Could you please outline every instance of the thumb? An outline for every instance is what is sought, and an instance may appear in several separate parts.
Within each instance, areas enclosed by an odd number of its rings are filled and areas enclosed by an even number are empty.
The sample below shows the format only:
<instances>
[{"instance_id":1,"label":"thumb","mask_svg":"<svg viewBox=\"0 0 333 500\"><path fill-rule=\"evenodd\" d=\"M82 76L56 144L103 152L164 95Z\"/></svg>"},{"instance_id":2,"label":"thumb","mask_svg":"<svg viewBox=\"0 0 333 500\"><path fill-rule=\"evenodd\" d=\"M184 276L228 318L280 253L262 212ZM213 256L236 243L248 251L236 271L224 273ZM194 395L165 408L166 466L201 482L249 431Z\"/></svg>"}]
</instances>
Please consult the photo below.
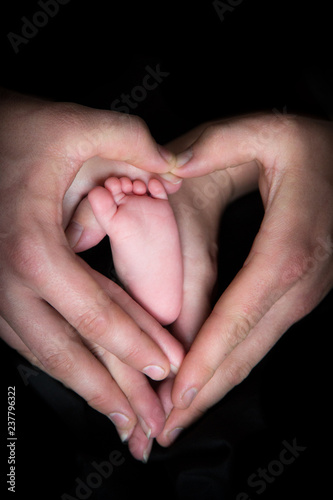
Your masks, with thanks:
<instances>
[{"instance_id":1,"label":"thumb","mask_svg":"<svg viewBox=\"0 0 333 500\"><path fill-rule=\"evenodd\" d=\"M80 130L74 129L72 133L70 156L80 163L81 163L97 155L104 158L126 162L138 168L155 173L165 173L170 171L170 165L174 163L174 155L165 148L158 145L152 137L146 123L139 117L113 111L94 110L80 106L83 110L85 118Z\"/></svg>"},{"instance_id":2,"label":"thumb","mask_svg":"<svg viewBox=\"0 0 333 500\"><path fill-rule=\"evenodd\" d=\"M182 364L174 384L172 399L175 406L182 409L188 407L193 398L213 376L220 366L237 346L244 341L259 322L282 296L295 285L302 273L302 259L299 251L299 245L287 246L284 238L290 238L290 233L286 235L282 228L282 235L272 234L267 237L270 230L264 220L263 227L256 238L247 261L218 301L212 313L203 326Z\"/></svg>"},{"instance_id":3,"label":"thumb","mask_svg":"<svg viewBox=\"0 0 333 500\"><path fill-rule=\"evenodd\" d=\"M216 122L207 126L195 142L186 150L176 156L175 167L171 170L172 174L180 178L196 177L205 175L218 170L230 168L257 160L262 162L266 154L270 157L276 154L276 138L283 130L288 131L288 125L290 121L286 115L270 115L255 115Z\"/></svg>"},{"instance_id":4,"label":"thumb","mask_svg":"<svg viewBox=\"0 0 333 500\"><path fill-rule=\"evenodd\" d=\"M65 233L69 244L73 251L77 253L82 252L93 247L99 243L106 235L105 231L102 228L97 221L90 204L88 197L85 197L78 206L73 216L71 221L67 227Z\"/></svg>"}]
</instances>

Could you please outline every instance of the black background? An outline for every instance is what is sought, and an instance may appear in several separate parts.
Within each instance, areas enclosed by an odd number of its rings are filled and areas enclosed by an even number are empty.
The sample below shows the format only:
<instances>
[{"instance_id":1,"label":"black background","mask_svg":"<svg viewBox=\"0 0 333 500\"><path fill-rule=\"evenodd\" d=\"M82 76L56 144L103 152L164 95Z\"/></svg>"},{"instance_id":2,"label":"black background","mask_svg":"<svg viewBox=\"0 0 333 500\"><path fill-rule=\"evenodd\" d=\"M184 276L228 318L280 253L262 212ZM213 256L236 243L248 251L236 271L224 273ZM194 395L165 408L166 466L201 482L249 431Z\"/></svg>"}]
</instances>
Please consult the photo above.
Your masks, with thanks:
<instances>
[{"instance_id":1,"label":"black background","mask_svg":"<svg viewBox=\"0 0 333 500\"><path fill-rule=\"evenodd\" d=\"M31 20L40 7L37 2L28 0L1 3L0 86L60 101L70 101L109 110L112 102L141 83L147 67L159 67L170 75L132 111L145 119L156 141L164 143L205 120L262 110L279 110L331 119L333 115L330 18L325 2L244 0L221 20L212 1L127 2L85 2L73 0L59 8L59 12L15 54L6 34L10 32L21 35L23 15ZM30 365L2 344L3 389L0 397L6 402L6 385L17 385L17 492L14 498L59 499L64 492L75 497L76 477L84 481L93 470L91 463L105 460L113 449L120 450L126 461L90 495L90 499L133 498L137 496L188 499L234 499L243 491L252 499L324 498L331 493L331 478L325 466L331 450L328 416L330 358L327 343L332 331L332 298L330 294L313 313L291 329L253 371L246 381L238 387L181 436L176 444L167 450L155 446L149 463L145 466L133 460L106 418L89 409L79 398L37 370L26 381L22 377L22 368ZM223 218L220 240L220 292L227 285L244 261L260 223L262 208L258 194L254 193L231 205ZM260 494L246 482L249 476L278 458L285 439L291 443L295 440L307 449ZM104 249L103 244L86 258L98 262ZM3 404L2 429L6 431L6 404ZM11 496L2 483L1 494ZM5 452L2 470L7 471Z\"/></svg>"}]
</instances>

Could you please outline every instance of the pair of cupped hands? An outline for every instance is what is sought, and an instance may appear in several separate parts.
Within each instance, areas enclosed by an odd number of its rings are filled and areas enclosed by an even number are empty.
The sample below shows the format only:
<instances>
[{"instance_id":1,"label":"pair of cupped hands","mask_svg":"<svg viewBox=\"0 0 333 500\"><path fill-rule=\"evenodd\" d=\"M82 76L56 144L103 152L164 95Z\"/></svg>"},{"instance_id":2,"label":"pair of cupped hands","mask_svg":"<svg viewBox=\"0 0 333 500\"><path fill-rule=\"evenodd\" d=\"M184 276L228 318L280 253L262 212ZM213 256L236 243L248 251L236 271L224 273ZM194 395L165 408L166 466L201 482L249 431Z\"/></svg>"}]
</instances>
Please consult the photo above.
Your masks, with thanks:
<instances>
[{"instance_id":1,"label":"pair of cupped hands","mask_svg":"<svg viewBox=\"0 0 333 500\"><path fill-rule=\"evenodd\" d=\"M327 121L276 113L261 113L204 124L163 147L156 144L144 122L138 117L66 103L53 103L4 91L0 93L1 216L0 221L0 329L2 339L31 362L82 396L92 407L110 418L135 458L147 461L154 437L162 447L170 445L180 433L245 378L289 327L312 310L333 287L333 126ZM70 222L77 206L94 186L101 184L111 175L148 180L152 175L161 179L170 195L179 229L184 261L183 307L177 320L167 331L116 284L89 267L76 253L103 237L87 202L84 223ZM260 189L265 215L246 262L212 309L210 299L216 278L217 234L221 214L228 203L256 187Z\"/></svg>"}]
</instances>

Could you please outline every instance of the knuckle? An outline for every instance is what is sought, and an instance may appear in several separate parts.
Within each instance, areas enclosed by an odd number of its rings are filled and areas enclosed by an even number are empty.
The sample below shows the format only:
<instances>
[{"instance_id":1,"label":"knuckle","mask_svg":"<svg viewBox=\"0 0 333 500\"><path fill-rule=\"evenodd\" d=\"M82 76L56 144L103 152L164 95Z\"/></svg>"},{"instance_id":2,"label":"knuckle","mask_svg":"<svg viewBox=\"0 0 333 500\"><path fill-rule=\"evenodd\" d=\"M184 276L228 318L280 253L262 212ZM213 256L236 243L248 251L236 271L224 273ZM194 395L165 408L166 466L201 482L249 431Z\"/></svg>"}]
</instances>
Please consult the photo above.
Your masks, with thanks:
<instances>
[{"instance_id":1,"label":"knuckle","mask_svg":"<svg viewBox=\"0 0 333 500\"><path fill-rule=\"evenodd\" d=\"M140 343L136 344L132 344L128 346L124 349L123 354L121 357L122 362L131 366L134 364L136 364L136 360L138 360L142 352L138 344Z\"/></svg>"},{"instance_id":2,"label":"knuckle","mask_svg":"<svg viewBox=\"0 0 333 500\"><path fill-rule=\"evenodd\" d=\"M134 151L136 150L140 153L145 150L147 143L147 139L149 138L150 134L149 130L146 124L143 119L135 115L130 115L130 120L129 124L133 140Z\"/></svg>"},{"instance_id":3,"label":"knuckle","mask_svg":"<svg viewBox=\"0 0 333 500\"><path fill-rule=\"evenodd\" d=\"M40 360L46 372L50 374L55 376L60 379L65 380L75 372L77 366L75 361L68 351L60 350L59 351L50 353L43 356Z\"/></svg>"},{"instance_id":4,"label":"knuckle","mask_svg":"<svg viewBox=\"0 0 333 500\"><path fill-rule=\"evenodd\" d=\"M116 113L117 117L116 124L121 126L125 129L133 134L133 136L138 138L138 142L140 142L139 138L140 139L147 135L149 132L148 126L142 118L137 115L133 115L125 113Z\"/></svg>"},{"instance_id":5,"label":"knuckle","mask_svg":"<svg viewBox=\"0 0 333 500\"><path fill-rule=\"evenodd\" d=\"M222 338L223 342L227 345L229 351L234 349L236 347L246 339L252 327L252 323L251 323L250 319L245 316L238 316L233 318L229 323L228 327L223 331Z\"/></svg>"},{"instance_id":6,"label":"knuckle","mask_svg":"<svg viewBox=\"0 0 333 500\"><path fill-rule=\"evenodd\" d=\"M111 315L107 314L105 309L103 307L103 310L99 309L90 309L81 315L75 327L83 336L92 341L98 344L100 339L104 336L106 332L110 332L112 329L112 324L113 324Z\"/></svg>"},{"instance_id":7,"label":"knuckle","mask_svg":"<svg viewBox=\"0 0 333 500\"><path fill-rule=\"evenodd\" d=\"M40 243L30 236L23 234L10 243L10 248L8 248L7 261L13 272L20 278L24 280L31 281L37 285L42 285L45 277L45 271L43 263L46 259L41 259L40 254L41 247Z\"/></svg>"},{"instance_id":8,"label":"knuckle","mask_svg":"<svg viewBox=\"0 0 333 500\"><path fill-rule=\"evenodd\" d=\"M107 409L110 408L110 402L112 402L112 398L110 398L110 393L109 391L105 391L103 392L99 392L95 393L92 397L87 400L88 405L98 411L105 414L109 413Z\"/></svg>"},{"instance_id":9,"label":"knuckle","mask_svg":"<svg viewBox=\"0 0 333 500\"><path fill-rule=\"evenodd\" d=\"M140 116L136 115L128 115L129 119L130 120L132 129L138 130L136 131L139 133L146 133L148 130L147 124L145 122Z\"/></svg>"},{"instance_id":10,"label":"knuckle","mask_svg":"<svg viewBox=\"0 0 333 500\"><path fill-rule=\"evenodd\" d=\"M200 376L202 379L207 381L211 379L214 375L216 371L216 369L212 367L210 363L206 361L205 363L204 359L200 364Z\"/></svg>"},{"instance_id":11,"label":"knuckle","mask_svg":"<svg viewBox=\"0 0 333 500\"><path fill-rule=\"evenodd\" d=\"M242 360L237 362L233 361L232 363L227 363L224 369L223 374L224 378L227 382L231 388L238 385L246 379L252 370L252 366L246 361Z\"/></svg>"}]
</instances>

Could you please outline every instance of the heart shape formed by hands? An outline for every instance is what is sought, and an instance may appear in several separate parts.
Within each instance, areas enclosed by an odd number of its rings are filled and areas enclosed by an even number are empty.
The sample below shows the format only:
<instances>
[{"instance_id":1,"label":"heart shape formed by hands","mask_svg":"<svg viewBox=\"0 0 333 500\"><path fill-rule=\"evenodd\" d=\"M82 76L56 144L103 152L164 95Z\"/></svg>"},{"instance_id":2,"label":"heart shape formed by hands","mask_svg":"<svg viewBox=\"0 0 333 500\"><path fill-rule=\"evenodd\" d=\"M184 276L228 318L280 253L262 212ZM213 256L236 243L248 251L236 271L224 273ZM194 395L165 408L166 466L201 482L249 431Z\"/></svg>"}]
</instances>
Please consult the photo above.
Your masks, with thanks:
<instances>
[{"instance_id":1,"label":"heart shape formed by hands","mask_svg":"<svg viewBox=\"0 0 333 500\"><path fill-rule=\"evenodd\" d=\"M52 103L3 91L0 100L2 123L0 138L2 160L0 208L1 337L10 345L35 364L82 396L92 407L106 415L114 422L122 439L128 439L130 449L136 458L147 460L154 436L162 446L168 446L185 426L189 425L237 384L241 382L290 326L312 310L333 287L333 172L331 164L333 155L333 131L331 123L315 119L273 114L254 115L204 124L163 148L157 146L143 121L136 117L64 103ZM89 204L85 205L84 224L68 225L79 202L110 175L130 177L137 170L139 181L149 178L160 179L167 193L178 225L184 272L182 308L169 333L119 287L90 269L71 249L64 232L65 228L75 250L79 249L85 233L89 247L106 233L91 215ZM228 203L258 186L266 213L245 264L211 311L210 299L216 276L216 237L221 213ZM155 393L144 373L161 382ZM175 378L168 377L172 366L180 369ZM153 187L154 198L162 200Z\"/></svg>"}]
</instances>

